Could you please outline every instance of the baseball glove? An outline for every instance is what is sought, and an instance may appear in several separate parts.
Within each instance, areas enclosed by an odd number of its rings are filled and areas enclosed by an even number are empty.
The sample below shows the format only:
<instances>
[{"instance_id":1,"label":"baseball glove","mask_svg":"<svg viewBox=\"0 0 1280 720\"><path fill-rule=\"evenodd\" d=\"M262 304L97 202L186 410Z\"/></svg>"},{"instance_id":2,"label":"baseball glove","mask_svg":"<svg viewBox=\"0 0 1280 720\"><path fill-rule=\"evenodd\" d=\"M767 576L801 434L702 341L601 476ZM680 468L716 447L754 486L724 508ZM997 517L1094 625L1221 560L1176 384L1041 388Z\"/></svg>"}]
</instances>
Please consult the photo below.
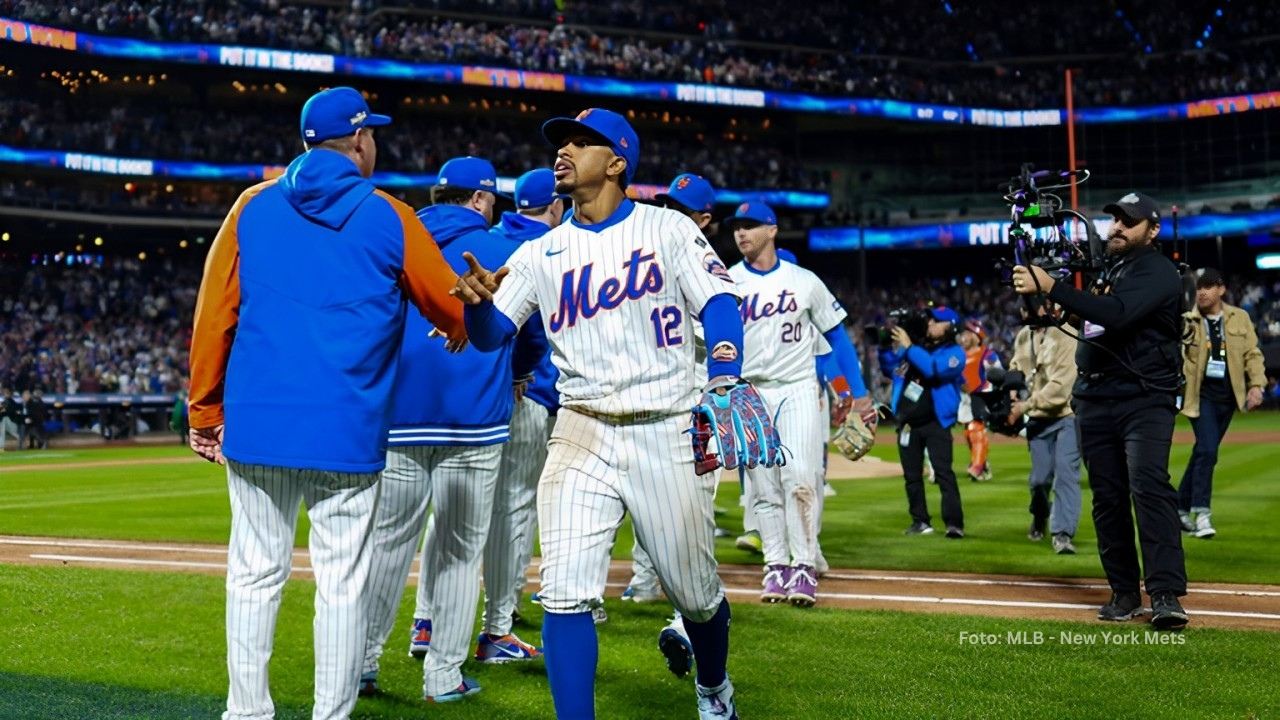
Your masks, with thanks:
<instances>
[{"instance_id":1,"label":"baseball glove","mask_svg":"<svg viewBox=\"0 0 1280 720\"><path fill-rule=\"evenodd\" d=\"M786 463L780 440L773 421L762 398L753 386L738 378L723 376L712 379L692 412L690 432L697 474L702 475L721 467L728 469L782 466Z\"/></svg>"},{"instance_id":2,"label":"baseball glove","mask_svg":"<svg viewBox=\"0 0 1280 720\"><path fill-rule=\"evenodd\" d=\"M841 454L850 460L857 460L867 454L874 444L875 440L875 425L868 426L859 413L849 413L833 434L831 442Z\"/></svg>"}]
</instances>

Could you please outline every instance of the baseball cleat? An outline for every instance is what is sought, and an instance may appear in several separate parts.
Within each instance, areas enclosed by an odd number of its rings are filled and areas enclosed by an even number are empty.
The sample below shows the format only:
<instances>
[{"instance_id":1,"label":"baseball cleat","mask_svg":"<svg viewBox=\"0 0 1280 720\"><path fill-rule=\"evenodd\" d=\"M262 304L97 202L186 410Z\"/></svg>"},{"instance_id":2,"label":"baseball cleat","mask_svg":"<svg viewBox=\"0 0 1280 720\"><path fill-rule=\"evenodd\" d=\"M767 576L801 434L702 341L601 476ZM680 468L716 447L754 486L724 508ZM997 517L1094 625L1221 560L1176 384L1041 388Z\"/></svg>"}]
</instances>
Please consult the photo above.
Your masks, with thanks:
<instances>
[{"instance_id":1,"label":"baseball cleat","mask_svg":"<svg viewBox=\"0 0 1280 720\"><path fill-rule=\"evenodd\" d=\"M475 679L464 676L459 686L451 691L437 695L429 695L424 698L431 703L441 703L456 702L481 691L481 687Z\"/></svg>"},{"instance_id":2,"label":"baseball cleat","mask_svg":"<svg viewBox=\"0 0 1280 720\"><path fill-rule=\"evenodd\" d=\"M530 594L530 601L534 604L541 605L541 598L539 593L535 592Z\"/></svg>"},{"instance_id":3,"label":"baseball cleat","mask_svg":"<svg viewBox=\"0 0 1280 720\"><path fill-rule=\"evenodd\" d=\"M736 539L736 546L740 549L758 554L763 552L762 540L758 531L748 531Z\"/></svg>"},{"instance_id":4,"label":"baseball cleat","mask_svg":"<svg viewBox=\"0 0 1280 720\"><path fill-rule=\"evenodd\" d=\"M823 491L824 497L833 497L837 495L836 489L829 483L825 483Z\"/></svg>"},{"instance_id":5,"label":"baseball cleat","mask_svg":"<svg viewBox=\"0 0 1280 720\"><path fill-rule=\"evenodd\" d=\"M660 588L656 586L650 587L638 587L630 584L624 591L621 596L622 600L641 604L661 601L664 597Z\"/></svg>"},{"instance_id":6,"label":"baseball cleat","mask_svg":"<svg viewBox=\"0 0 1280 720\"><path fill-rule=\"evenodd\" d=\"M816 591L817 583L813 566L799 565L792 569L786 587L786 600L797 607L812 607L816 602L817 595Z\"/></svg>"},{"instance_id":7,"label":"baseball cleat","mask_svg":"<svg viewBox=\"0 0 1280 720\"><path fill-rule=\"evenodd\" d=\"M364 673L360 676L358 695L362 697L368 697L380 694L381 690L378 684L377 679L378 674L376 670Z\"/></svg>"},{"instance_id":8,"label":"baseball cleat","mask_svg":"<svg viewBox=\"0 0 1280 720\"><path fill-rule=\"evenodd\" d=\"M738 720L738 716L733 699L734 690L731 681L726 677L725 681L719 687L710 689L697 685L699 720Z\"/></svg>"},{"instance_id":9,"label":"baseball cleat","mask_svg":"<svg viewBox=\"0 0 1280 720\"><path fill-rule=\"evenodd\" d=\"M824 555L819 551L817 555L814 568L815 570L816 577L820 579L830 571L830 567Z\"/></svg>"},{"instance_id":10,"label":"baseball cleat","mask_svg":"<svg viewBox=\"0 0 1280 720\"><path fill-rule=\"evenodd\" d=\"M791 568L783 565L766 566L762 583L763 590L761 594L761 602L774 603L785 601L787 597L786 587L790 579Z\"/></svg>"},{"instance_id":11,"label":"baseball cleat","mask_svg":"<svg viewBox=\"0 0 1280 720\"><path fill-rule=\"evenodd\" d=\"M478 637L475 657L476 661L485 664L502 664L536 659L542 657L542 652L536 647L524 642L512 633L501 636L495 636L482 632Z\"/></svg>"},{"instance_id":12,"label":"baseball cleat","mask_svg":"<svg viewBox=\"0 0 1280 720\"><path fill-rule=\"evenodd\" d=\"M674 623L661 631L658 640L658 647L665 659L668 670L678 678L682 678L688 675L693 668L694 660L692 645L684 633L677 629Z\"/></svg>"},{"instance_id":13,"label":"baseball cleat","mask_svg":"<svg viewBox=\"0 0 1280 720\"><path fill-rule=\"evenodd\" d=\"M417 659L423 659L429 650L431 634L431 619L415 618L411 634L411 640L409 650L409 655Z\"/></svg>"}]
</instances>

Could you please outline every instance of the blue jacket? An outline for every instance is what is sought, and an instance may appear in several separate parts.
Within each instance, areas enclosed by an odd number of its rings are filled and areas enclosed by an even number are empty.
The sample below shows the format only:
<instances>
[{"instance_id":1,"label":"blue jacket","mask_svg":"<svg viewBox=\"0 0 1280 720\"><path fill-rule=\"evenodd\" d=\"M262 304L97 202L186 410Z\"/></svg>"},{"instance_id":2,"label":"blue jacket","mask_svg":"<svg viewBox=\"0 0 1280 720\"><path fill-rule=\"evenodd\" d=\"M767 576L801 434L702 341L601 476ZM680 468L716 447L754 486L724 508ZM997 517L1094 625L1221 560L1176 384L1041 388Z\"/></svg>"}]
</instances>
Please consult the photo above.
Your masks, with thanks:
<instances>
[{"instance_id":1,"label":"blue jacket","mask_svg":"<svg viewBox=\"0 0 1280 720\"><path fill-rule=\"evenodd\" d=\"M534 313L525 323L520 333L529 339L520 341L522 346L533 348L546 346L539 357L532 359L533 369L533 379L526 389L525 396L554 412L559 409L559 396L556 385L559 375L551 360L551 353L539 313ZM548 225L513 212L504 212L499 223L489 231L495 237L511 243L511 253L521 243L540 237L550 230ZM513 362L518 366L524 366L526 360L522 357Z\"/></svg>"},{"instance_id":2,"label":"blue jacket","mask_svg":"<svg viewBox=\"0 0 1280 720\"><path fill-rule=\"evenodd\" d=\"M378 472L385 463L385 440L391 421L391 399L406 314L424 324L417 311L405 313L407 298L452 336L462 337L462 304L447 294L457 279L408 206L375 188L350 159L331 150L317 149L298 156L280 178L247 189L235 203L209 250L195 316L191 353L190 423L194 429L225 425L223 454L240 463L341 472Z\"/></svg>"},{"instance_id":3,"label":"blue jacket","mask_svg":"<svg viewBox=\"0 0 1280 720\"><path fill-rule=\"evenodd\" d=\"M399 372L396 377L393 422L388 437L388 445L491 445L505 442L509 436L509 423L513 408L513 382L512 359L514 343L507 343L493 352L481 352L470 345L460 353L448 353L441 338L428 336L434 326L419 317L405 322ZM496 269L505 263L515 248L515 244L495 242L482 215L468 208L454 205L432 205L420 211L417 215L440 247L445 259L459 275L468 268L461 254L468 250L485 268Z\"/></svg>"},{"instance_id":4,"label":"blue jacket","mask_svg":"<svg viewBox=\"0 0 1280 720\"><path fill-rule=\"evenodd\" d=\"M954 342L937 348L931 352L915 344L903 351L899 349L880 350L880 366L883 373L893 379L891 409L896 415L900 398L905 386L905 376L897 370L904 360L920 373L931 392L935 415L942 428L949 428L955 424L959 405L965 359L964 350Z\"/></svg>"}]
</instances>

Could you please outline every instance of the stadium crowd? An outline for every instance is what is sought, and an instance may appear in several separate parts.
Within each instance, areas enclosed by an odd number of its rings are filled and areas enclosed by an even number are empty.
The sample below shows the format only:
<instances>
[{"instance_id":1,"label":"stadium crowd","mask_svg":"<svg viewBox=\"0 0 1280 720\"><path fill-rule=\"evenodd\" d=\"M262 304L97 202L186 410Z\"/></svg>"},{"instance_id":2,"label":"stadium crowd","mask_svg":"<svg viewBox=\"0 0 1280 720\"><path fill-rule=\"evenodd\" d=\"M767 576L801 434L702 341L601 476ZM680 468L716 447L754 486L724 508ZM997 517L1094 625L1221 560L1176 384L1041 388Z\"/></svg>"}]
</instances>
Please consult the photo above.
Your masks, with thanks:
<instances>
[{"instance_id":1,"label":"stadium crowd","mask_svg":"<svg viewBox=\"0 0 1280 720\"><path fill-rule=\"evenodd\" d=\"M284 166L302 150L295 127L267 110L236 109L68 98L41 100L0 98L0 145L110 154L119 156ZM434 172L447 158L471 154L486 156L502 173L516 175L528 168L551 163L553 152L537 135L536 123L477 116L464 123L439 120L416 122L409 118L378 132L379 169L415 173ZM719 187L762 187L825 190L830 182L826 172L805 167L795 155L769 143L732 141L712 134L671 132L646 136L639 178L668 178L686 170L702 174Z\"/></svg>"},{"instance_id":2,"label":"stadium crowd","mask_svg":"<svg viewBox=\"0 0 1280 720\"><path fill-rule=\"evenodd\" d=\"M1104 0L1091 0L1063 13L1058 6L1023 5L1016 13L994 4L955 7L944 1L919 12L904 13L888 0L831 6L824 11L797 13L783 3L706 1L681 6L666 1L653 8L636 0L599 3L519 1L417 3L413 11L357 0L346 6L308 6L269 0L238 2L171 0L144 4L125 0L0 0L0 15L97 32L169 40L241 44L432 62L482 63L538 71L682 81L918 101L1024 108L1061 106L1061 70L1068 66L1084 68L1076 89L1078 105L1180 101L1270 89L1280 60L1275 36L1280 12L1270 4L1240 4L1218 15L1210 2L1185 3L1173 9L1149 0L1127 3L1129 15ZM528 18L522 22L474 20L477 11L493 18ZM1051 56L1052 60L1025 61L1028 56ZM439 13L466 9L467 17Z\"/></svg>"}]
</instances>

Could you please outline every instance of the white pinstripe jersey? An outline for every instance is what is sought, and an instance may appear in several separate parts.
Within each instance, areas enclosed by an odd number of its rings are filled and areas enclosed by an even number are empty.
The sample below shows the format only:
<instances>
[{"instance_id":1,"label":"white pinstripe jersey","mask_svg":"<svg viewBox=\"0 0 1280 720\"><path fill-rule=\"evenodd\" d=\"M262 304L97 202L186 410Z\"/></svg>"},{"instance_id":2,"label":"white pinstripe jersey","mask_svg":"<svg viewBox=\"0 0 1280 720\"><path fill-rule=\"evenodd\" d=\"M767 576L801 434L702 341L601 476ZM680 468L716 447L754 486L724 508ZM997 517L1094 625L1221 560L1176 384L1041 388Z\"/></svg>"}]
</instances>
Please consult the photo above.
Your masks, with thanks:
<instances>
[{"instance_id":1,"label":"white pinstripe jersey","mask_svg":"<svg viewBox=\"0 0 1280 720\"><path fill-rule=\"evenodd\" d=\"M524 243L508 260L509 273L495 297L496 307L518 326L539 309L560 377L557 386L563 406L608 414L640 413L673 414L690 410L702 390L694 356L693 320L709 299L718 294L738 295L728 272L695 223L677 211L634 203L627 217L596 232L568 221L540 238Z\"/></svg>"},{"instance_id":2,"label":"white pinstripe jersey","mask_svg":"<svg viewBox=\"0 0 1280 720\"><path fill-rule=\"evenodd\" d=\"M816 370L814 360L820 335L844 321L847 313L821 280L813 272L792 263L780 261L766 274L747 268L745 261L734 265L728 272L737 284L742 299L741 310L744 326L744 378L753 383L764 385L778 385L816 379Z\"/></svg>"}]
</instances>

